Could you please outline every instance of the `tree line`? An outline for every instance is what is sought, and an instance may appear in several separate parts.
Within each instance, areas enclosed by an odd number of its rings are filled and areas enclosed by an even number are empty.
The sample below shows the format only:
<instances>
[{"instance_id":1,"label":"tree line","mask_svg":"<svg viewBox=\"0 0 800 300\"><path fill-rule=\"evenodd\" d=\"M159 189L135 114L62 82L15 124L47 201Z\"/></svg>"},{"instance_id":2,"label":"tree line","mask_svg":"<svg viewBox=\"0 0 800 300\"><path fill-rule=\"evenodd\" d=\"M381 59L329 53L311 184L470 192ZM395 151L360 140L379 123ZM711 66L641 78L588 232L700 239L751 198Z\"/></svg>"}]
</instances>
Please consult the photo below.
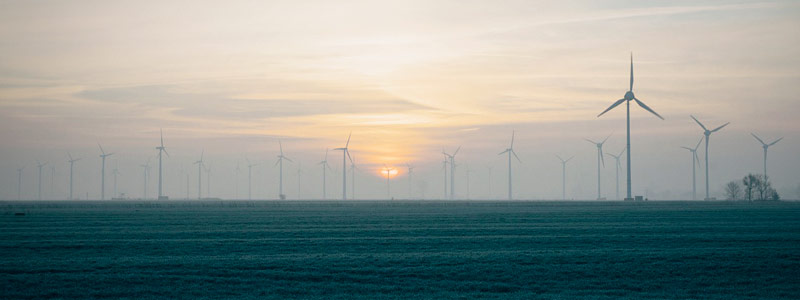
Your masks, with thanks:
<instances>
[{"instance_id":1,"label":"tree line","mask_svg":"<svg viewBox=\"0 0 800 300\"><path fill-rule=\"evenodd\" d=\"M752 174L752 173L745 176L741 181L741 185L736 181L731 181L726 184L724 189L727 200L761 201L771 200L776 201L780 200L780 196L774 188L768 178L760 174Z\"/></svg>"}]
</instances>

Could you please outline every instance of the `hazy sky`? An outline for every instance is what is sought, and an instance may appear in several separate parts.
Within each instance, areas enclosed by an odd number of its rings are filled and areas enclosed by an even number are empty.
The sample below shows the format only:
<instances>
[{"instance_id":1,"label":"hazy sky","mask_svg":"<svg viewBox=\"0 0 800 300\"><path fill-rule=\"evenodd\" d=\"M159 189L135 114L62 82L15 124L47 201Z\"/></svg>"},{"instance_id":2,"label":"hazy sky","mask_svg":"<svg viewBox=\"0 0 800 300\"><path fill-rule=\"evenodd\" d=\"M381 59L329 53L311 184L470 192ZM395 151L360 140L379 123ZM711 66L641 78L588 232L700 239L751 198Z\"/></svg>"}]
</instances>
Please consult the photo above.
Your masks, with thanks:
<instances>
[{"instance_id":1,"label":"hazy sky","mask_svg":"<svg viewBox=\"0 0 800 300\"><path fill-rule=\"evenodd\" d=\"M694 146L703 132L689 117L690 113L714 128L728 121L732 124L711 137L712 194L720 197L723 183L762 169L762 149L750 132L769 140L786 137L770 150L770 176L785 197L797 198L800 141L800 85L800 3L791 1L309 1L1 1L0 12L0 199L16 198L17 168L23 166L23 199L36 198L36 160L49 162L43 179L45 198L65 198L67 187L67 151L84 159L76 163L76 195L99 198L100 161L97 142L116 154L108 160L107 191L112 190L111 168L120 168L119 191L136 198L142 195L142 167L149 158L152 171L148 193L155 194L157 130L163 127L170 158L165 160L166 194L185 198L188 170L190 195L195 198L197 169L190 164L203 152L212 170L212 196L233 197L236 184L234 169L238 162L243 170L238 179L239 197L246 194L245 158L262 164L253 169L254 198L276 197L277 170L273 165L280 139L287 155L297 163L285 165L285 188L290 198L298 198L297 162L301 162L300 198L320 198L321 170L316 164L324 158L325 148L341 147L352 130L351 152L361 168L358 175L357 198L386 197L385 184L377 170L384 164L399 167L407 162L415 165L414 197L442 197L441 148L452 151L461 144L456 190L460 198L465 198L468 166L471 198L505 197L506 157L496 155L508 146L512 129L518 133L515 147L524 164L514 163L516 199L560 198L560 164L553 154L576 157L568 166L568 198L590 199L596 196L596 149L582 138L601 139L612 133L605 149L617 153L625 147L624 106L597 119L597 115L627 91L630 53L634 53L636 96L667 119L663 122L638 107L632 107L633 193L661 199L686 199L691 189L691 155L678 146ZM341 197L341 151L330 153L329 161L337 170L327 178L329 197ZM614 161L607 156L602 186L604 196L614 198ZM406 170L393 179L393 197L408 197ZM698 169L698 195L703 193L702 169Z\"/></svg>"}]
</instances>

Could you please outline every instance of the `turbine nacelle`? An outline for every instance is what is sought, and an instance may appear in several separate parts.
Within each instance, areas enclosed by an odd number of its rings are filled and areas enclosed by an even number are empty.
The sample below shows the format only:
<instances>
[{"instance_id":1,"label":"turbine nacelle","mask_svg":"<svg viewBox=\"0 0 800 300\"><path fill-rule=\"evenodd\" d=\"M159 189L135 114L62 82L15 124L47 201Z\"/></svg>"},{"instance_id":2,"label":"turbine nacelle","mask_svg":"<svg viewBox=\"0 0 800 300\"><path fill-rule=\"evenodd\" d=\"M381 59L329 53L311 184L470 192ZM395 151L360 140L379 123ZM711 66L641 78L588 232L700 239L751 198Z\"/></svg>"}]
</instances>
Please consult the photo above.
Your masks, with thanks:
<instances>
[{"instance_id":1,"label":"turbine nacelle","mask_svg":"<svg viewBox=\"0 0 800 300\"><path fill-rule=\"evenodd\" d=\"M634 93L631 91L627 91L624 96L624 99L628 101L636 99L635 98Z\"/></svg>"}]
</instances>

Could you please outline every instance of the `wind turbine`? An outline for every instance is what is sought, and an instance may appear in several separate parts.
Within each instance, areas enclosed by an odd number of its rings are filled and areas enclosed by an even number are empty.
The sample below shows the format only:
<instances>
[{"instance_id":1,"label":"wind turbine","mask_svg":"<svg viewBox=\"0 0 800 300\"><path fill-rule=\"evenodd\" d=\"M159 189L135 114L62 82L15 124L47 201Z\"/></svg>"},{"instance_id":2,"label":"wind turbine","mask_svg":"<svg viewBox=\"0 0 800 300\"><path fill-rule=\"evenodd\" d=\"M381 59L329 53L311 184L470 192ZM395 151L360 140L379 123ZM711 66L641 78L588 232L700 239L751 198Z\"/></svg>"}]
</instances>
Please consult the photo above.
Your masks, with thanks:
<instances>
[{"instance_id":1,"label":"wind turbine","mask_svg":"<svg viewBox=\"0 0 800 300\"><path fill-rule=\"evenodd\" d=\"M390 168L385 164L383 164L384 168L383 172L386 173L387 187L387 198L390 199L392 198L390 192L390 179L391 171L395 170L394 168Z\"/></svg>"},{"instance_id":2,"label":"wind turbine","mask_svg":"<svg viewBox=\"0 0 800 300\"><path fill-rule=\"evenodd\" d=\"M702 142L703 141L703 137L701 137L696 146L697 147L691 148L683 146L680 148L684 148L692 153L692 184L693 196L692 200L696 200L696 172L697 164L699 164L699 158L697 154L697 150Z\"/></svg>"},{"instance_id":3,"label":"wind turbine","mask_svg":"<svg viewBox=\"0 0 800 300\"><path fill-rule=\"evenodd\" d=\"M204 163L203 157L204 155L204 150L202 150L200 159L197 161L193 163L197 165L198 165L198 200L202 199L201 195L202 189L202 174Z\"/></svg>"},{"instance_id":4,"label":"wind turbine","mask_svg":"<svg viewBox=\"0 0 800 300\"><path fill-rule=\"evenodd\" d=\"M22 171L23 171L25 167L24 166L17 169L18 177L18 184L17 189L18 195L17 200L22 200L21 193L21 189Z\"/></svg>"},{"instance_id":5,"label":"wind turbine","mask_svg":"<svg viewBox=\"0 0 800 300\"><path fill-rule=\"evenodd\" d=\"M322 166L323 176L323 183L322 187L323 187L322 199L325 200L327 195L326 184L327 184L326 173L327 169L328 169L332 170L328 164L327 160L328 156L328 149L326 148L325 156L324 160L317 164Z\"/></svg>"},{"instance_id":6,"label":"wind turbine","mask_svg":"<svg viewBox=\"0 0 800 300\"><path fill-rule=\"evenodd\" d=\"M499 153L498 155L502 155L503 154L508 153L508 200L512 200L512 179L511 158L512 153L516 159L521 163L523 163L521 161L513 149L513 147L515 131L512 131L512 137L510 145L505 151Z\"/></svg>"},{"instance_id":7,"label":"wind turbine","mask_svg":"<svg viewBox=\"0 0 800 300\"><path fill-rule=\"evenodd\" d=\"M449 163L447 155L445 155L443 162L442 161L443 165L442 169L444 174L443 187L444 189L443 196L444 194L443 199L447 199L448 198L448 194L447 187L448 187L447 180L447 166Z\"/></svg>"},{"instance_id":8,"label":"wind turbine","mask_svg":"<svg viewBox=\"0 0 800 300\"><path fill-rule=\"evenodd\" d=\"M117 189L117 176L119 175L118 166L118 162L115 162L115 166L113 170L112 171L114 185L113 186L113 193L112 198L113 200L115 196L118 196Z\"/></svg>"},{"instance_id":9,"label":"wind turbine","mask_svg":"<svg viewBox=\"0 0 800 300\"><path fill-rule=\"evenodd\" d=\"M257 164L253 164L246 158L247 164L248 162L247 168L248 166L248 200L252 200L251 188L252 186L252 167L259 165Z\"/></svg>"},{"instance_id":10,"label":"wind turbine","mask_svg":"<svg viewBox=\"0 0 800 300\"><path fill-rule=\"evenodd\" d=\"M302 179L301 175L302 177L303 170L302 172L301 162L298 161L297 168L297 200L300 200L301 198L301 194L302 188L301 190Z\"/></svg>"},{"instance_id":11,"label":"wind turbine","mask_svg":"<svg viewBox=\"0 0 800 300\"><path fill-rule=\"evenodd\" d=\"M159 151L158 156L159 162L159 166L158 193L158 200L162 200L166 198L163 196L162 187L163 182L162 177L162 152L166 154L169 158L169 154L166 150L163 140L163 130L164 129L160 130L160 146L155 148Z\"/></svg>"},{"instance_id":12,"label":"wind turbine","mask_svg":"<svg viewBox=\"0 0 800 300\"><path fill-rule=\"evenodd\" d=\"M451 155L447 153L443 150L442 152L450 162L450 199L453 200L454 198L454 177L456 164L454 159L460 149L460 145L455 152Z\"/></svg>"},{"instance_id":13,"label":"wind turbine","mask_svg":"<svg viewBox=\"0 0 800 300\"><path fill-rule=\"evenodd\" d=\"M413 198L412 191L412 174L414 167L407 163L406 163L408 179L408 198L409 200Z\"/></svg>"},{"instance_id":14,"label":"wind turbine","mask_svg":"<svg viewBox=\"0 0 800 300\"><path fill-rule=\"evenodd\" d=\"M780 138L771 143L768 144L766 143L753 133L750 134L759 141L762 145L764 152L764 173L765 181L767 177L768 179L767 172L767 154L768 148L783 139L783 137Z\"/></svg>"},{"instance_id":15,"label":"wind turbine","mask_svg":"<svg viewBox=\"0 0 800 300\"><path fill-rule=\"evenodd\" d=\"M68 151L68 155L69 159L68 161L70 165L70 170L69 189L69 199L72 200L73 198L73 171L74 163L82 159L80 158L74 159Z\"/></svg>"},{"instance_id":16,"label":"wind turbine","mask_svg":"<svg viewBox=\"0 0 800 300\"><path fill-rule=\"evenodd\" d=\"M621 166L620 160L621 156L625 151L624 147L623 150L617 155L616 155L609 153L605 153L608 155L614 158L616 162L615 164L616 174L616 199L620 199L619 192L619 170Z\"/></svg>"},{"instance_id":17,"label":"wind turbine","mask_svg":"<svg viewBox=\"0 0 800 300\"><path fill-rule=\"evenodd\" d=\"M44 164L40 163L37 159L38 175L38 200L42 200L41 190L42 182L42 166L43 168L46 164L47 166L47 162L43 163Z\"/></svg>"},{"instance_id":18,"label":"wind turbine","mask_svg":"<svg viewBox=\"0 0 800 300\"><path fill-rule=\"evenodd\" d=\"M601 161L604 168L604 161L602 147L603 145L607 140L610 136L610 134L608 137L601 142L598 143L588 139L584 139L587 141L593 144L597 147L597 175L598 181L597 188L598 192L597 196L597 200L601 200Z\"/></svg>"},{"instance_id":19,"label":"wind turbine","mask_svg":"<svg viewBox=\"0 0 800 300\"><path fill-rule=\"evenodd\" d=\"M280 141L279 142L280 153L277 157L279 158L278 159L275 164L275 165L279 165L279 199L284 200L285 198L282 187L282 174L283 176L282 169L283 161L284 159L290 162L292 162L292 160L285 156L284 155L282 149L282 145Z\"/></svg>"},{"instance_id":20,"label":"wind turbine","mask_svg":"<svg viewBox=\"0 0 800 300\"><path fill-rule=\"evenodd\" d=\"M211 198L210 188L211 184L210 185L211 175L211 171L210 164L209 166L205 166L204 169L206 171L207 175L206 180L207 194L207 198Z\"/></svg>"},{"instance_id":21,"label":"wind turbine","mask_svg":"<svg viewBox=\"0 0 800 300\"><path fill-rule=\"evenodd\" d=\"M100 156L102 160L101 169L101 200L104 200L105 182L105 165L106 157L113 155L115 153L110 153L106 154L104 150L100 144L98 142L98 145L101 151L101 155Z\"/></svg>"},{"instance_id":22,"label":"wind turbine","mask_svg":"<svg viewBox=\"0 0 800 300\"><path fill-rule=\"evenodd\" d=\"M559 156L557 155L556 155L559 160L561 161L562 167L562 200L566 200L565 193L565 188L566 176L565 178L566 163L570 161L570 160L575 157L573 156L565 160Z\"/></svg>"},{"instance_id":23,"label":"wind turbine","mask_svg":"<svg viewBox=\"0 0 800 300\"><path fill-rule=\"evenodd\" d=\"M147 199L148 176L150 168L149 163L149 158L146 163L139 166L143 168L143 199Z\"/></svg>"},{"instance_id":24,"label":"wind turbine","mask_svg":"<svg viewBox=\"0 0 800 300\"><path fill-rule=\"evenodd\" d=\"M352 200L356 200L355 193L355 183L356 179L355 172L357 168L355 162L354 164L354 159L351 158L350 161L351 161L351 165L350 169L351 173L351 198Z\"/></svg>"},{"instance_id":25,"label":"wind turbine","mask_svg":"<svg viewBox=\"0 0 800 300\"><path fill-rule=\"evenodd\" d=\"M348 158L349 158L352 164L352 158L350 157L349 150L349 143L351 136L352 132L348 136L348 138L345 146L340 148L336 148L333 150L337 151L339 150L343 151L343 181L342 179L343 185L343 200L347 200L346 193L346 173L347 167L346 163Z\"/></svg>"},{"instance_id":26,"label":"wind turbine","mask_svg":"<svg viewBox=\"0 0 800 300\"><path fill-rule=\"evenodd\" d=\"M627 170L627 189L626 200L633 200L631 192L631 157L630 134L630 101L633 100L641 107L663 120L664 118L638 99L635 96L632 90L634 81L633 70L632 53L631 56L630 81L629 90L625 94L623 98L618 100L604 111L598 115L598 117L624 102L626 103L626 122L627 142L626 146L627 152L627 162L626 166Z\"/></svg>"},{"instance_id":27,"label":"wind turbine","mask_svg":"<svg viewBox=\"0 0 800 300\"><path fill-rule=\"evenodd\" d=\"M705 143L705 161L706 193L705 200L710 200L709 193L709 167L708 169L709 161L708 155L709 143L709 139L711 134L717 131L731 123L729 122L712 130L708 130L703 124L692 115L689 115L704 129Z\"/></svg>"}]
</instances>

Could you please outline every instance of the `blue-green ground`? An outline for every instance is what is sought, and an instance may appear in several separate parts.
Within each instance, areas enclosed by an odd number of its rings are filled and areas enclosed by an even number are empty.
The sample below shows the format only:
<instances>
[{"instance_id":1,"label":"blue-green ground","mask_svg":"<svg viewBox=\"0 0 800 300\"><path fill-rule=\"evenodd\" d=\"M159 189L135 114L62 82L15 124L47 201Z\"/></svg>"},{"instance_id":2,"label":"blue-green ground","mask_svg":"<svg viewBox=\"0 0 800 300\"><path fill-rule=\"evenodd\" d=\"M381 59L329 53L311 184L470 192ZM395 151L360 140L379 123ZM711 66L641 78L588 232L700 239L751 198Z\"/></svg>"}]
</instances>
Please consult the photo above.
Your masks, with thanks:
<instances>
[{"instance_id":1,"label":"blue-green ground","mask_svg":"<svg viewBox=\"0 0 800 300\"><path fill-rule=\"evenodd\" d=\"M504 202L167 202L0 202L0 298L320 298L564 298L694 298L698 299L765 298L800 298L800 203L656 202L638 203Z\"/></svg>"}]
</instances>

